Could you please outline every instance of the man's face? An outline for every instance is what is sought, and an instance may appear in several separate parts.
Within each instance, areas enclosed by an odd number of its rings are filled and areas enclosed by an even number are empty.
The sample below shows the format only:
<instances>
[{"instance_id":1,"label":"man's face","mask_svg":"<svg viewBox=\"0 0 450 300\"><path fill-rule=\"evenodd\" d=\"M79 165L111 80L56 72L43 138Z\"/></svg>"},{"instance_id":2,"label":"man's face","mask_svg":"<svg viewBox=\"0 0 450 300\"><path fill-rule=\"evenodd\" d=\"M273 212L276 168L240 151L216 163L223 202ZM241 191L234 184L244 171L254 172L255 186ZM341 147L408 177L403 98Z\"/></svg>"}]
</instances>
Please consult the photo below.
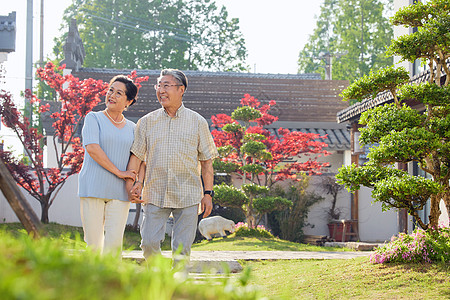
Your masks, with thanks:
<instances>
[{"instance_id":1,"label":"man's face","mask_svg":"<svg viewBox=\"0 0 450 300\"><path fill-rule=\"evenodd\" d=\"M180 85L174 77L170 75L165 75L159 79L157 84L156 93L158 100L163 107L167 110L177 110L181 106L182 102L182 97L184 93L185 89L183 85Z\"/></svg>"}]
</instances>

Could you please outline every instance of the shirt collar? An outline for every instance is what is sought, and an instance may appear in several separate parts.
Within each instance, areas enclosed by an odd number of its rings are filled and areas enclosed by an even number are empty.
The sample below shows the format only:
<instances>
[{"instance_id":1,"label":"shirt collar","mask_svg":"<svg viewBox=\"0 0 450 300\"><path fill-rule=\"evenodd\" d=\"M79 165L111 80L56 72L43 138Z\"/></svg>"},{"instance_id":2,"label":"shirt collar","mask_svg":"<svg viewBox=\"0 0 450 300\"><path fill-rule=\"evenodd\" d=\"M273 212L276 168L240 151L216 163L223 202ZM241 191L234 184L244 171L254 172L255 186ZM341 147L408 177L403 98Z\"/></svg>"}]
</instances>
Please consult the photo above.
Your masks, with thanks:
<instances>
[{"instance_id":1,"label":"shirt collar","mask_svg":"<svg viewBox=\"0 0 450 300\"><path fill-rule=\"evenodd\" d=\"M180 117L182 113L185 109L183 102L177 111L175 117L176 118ZM163 109L164 115L168 117L170 117L164 108Z\"/></svg>"}]
</instances>

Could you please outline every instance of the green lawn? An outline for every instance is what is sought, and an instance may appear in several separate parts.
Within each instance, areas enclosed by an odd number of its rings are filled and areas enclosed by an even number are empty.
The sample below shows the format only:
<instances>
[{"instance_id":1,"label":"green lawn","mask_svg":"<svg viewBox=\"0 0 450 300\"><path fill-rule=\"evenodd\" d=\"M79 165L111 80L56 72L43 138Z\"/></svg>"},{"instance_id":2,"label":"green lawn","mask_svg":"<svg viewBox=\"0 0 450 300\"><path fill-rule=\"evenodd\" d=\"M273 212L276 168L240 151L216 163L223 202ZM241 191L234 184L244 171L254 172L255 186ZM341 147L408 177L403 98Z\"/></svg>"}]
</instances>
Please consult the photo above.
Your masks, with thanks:
<instances>
[{"instance_id":1,"label":"green lawn","mask_svg":"<svg viewBox=\"0 0 450 300\"><path fill-rule=\"evenodd\" d=\"M216 238L209 242L204 240L191 246L193 251L206 251L211 250L220 251L268 251L272 250L287 251L348 251L349 249L330 247L322 247L296 243L275 238L271 239L264 238L244 237L237 237L233 234L226 238ZM62 237L68 239L76 240L78 236L79 242L83 242L83 228L57 224L53 223L43 225L50 238L58 238ZM129 250L140 250L140 233L131 231L125 231L123 248ZM0 230L4 229L16 235L25 230L20 223L0 223ZM166 237L161 250L170 250L170 237Z\"/></svg>"},{"instance_id":2,"label":"green lawn","mask_svg":"<svg viewBox=\"0 0 450 300\"><path fill-rule=\"evenodd\" d=\"M242 264L251 268L252 277L249 283L262 289L264 295L284 299L450 299L450 264L391 264L377 265L371 264L367 258L357 258L348 260L293 260L285 261L281 260L275 261L243 261Z\"/></svg>"},{"instance_id":3,"label":"green lawn","mask_svg":"<svg viewBox=\"0 0 450 300\"><path fill-rule=\"evenodd\" d=\"M296 243L275 238L270 239L268 238L242 237L236 237L233 233L227 238L216 238L209 242L207 240L203 240L199 243L197 243L192 246L192 250L205 251L209 250L222 251L350 251L352 250L347 248L327 247L323 247L304 244Z\"/></svg>"}]
</instances>

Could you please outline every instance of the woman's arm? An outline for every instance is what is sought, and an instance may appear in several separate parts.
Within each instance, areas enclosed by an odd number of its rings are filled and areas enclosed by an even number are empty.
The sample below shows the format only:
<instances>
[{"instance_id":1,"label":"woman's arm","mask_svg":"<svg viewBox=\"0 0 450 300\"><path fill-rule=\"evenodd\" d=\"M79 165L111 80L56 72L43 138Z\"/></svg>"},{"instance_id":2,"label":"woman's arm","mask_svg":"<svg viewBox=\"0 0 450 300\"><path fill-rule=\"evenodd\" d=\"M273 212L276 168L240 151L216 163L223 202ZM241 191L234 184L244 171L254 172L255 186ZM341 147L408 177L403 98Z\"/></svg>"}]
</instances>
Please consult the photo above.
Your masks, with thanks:
<instances>
[{"instance_id":1,"label":"woman's arm","mask_svg":"<svg viewBox=\"0 0 450 300\"><path fill-rule=\"evenodd\" d=\"M145 177L146 165L147 164L143 161L140 166L137 178L130 192L134 197L134 198L132 202L140 203L144 203L141 197L142 195L142 191L144 183Z\"/></svg>"},{"instance_id":2,"label":"woman's arm","mask_svg":"<svg viewBox=\"0 0 450 300\"><path fill-rule=\"evenodd\" d=\"M137 172L134 170L120 171L109 159L106 154L100 146L99 144L89 144L85 146L86 150L89 154L97 163L110 172L118 177L122 179L132 179L134 182Z\"/></svg>"}]
</instances>

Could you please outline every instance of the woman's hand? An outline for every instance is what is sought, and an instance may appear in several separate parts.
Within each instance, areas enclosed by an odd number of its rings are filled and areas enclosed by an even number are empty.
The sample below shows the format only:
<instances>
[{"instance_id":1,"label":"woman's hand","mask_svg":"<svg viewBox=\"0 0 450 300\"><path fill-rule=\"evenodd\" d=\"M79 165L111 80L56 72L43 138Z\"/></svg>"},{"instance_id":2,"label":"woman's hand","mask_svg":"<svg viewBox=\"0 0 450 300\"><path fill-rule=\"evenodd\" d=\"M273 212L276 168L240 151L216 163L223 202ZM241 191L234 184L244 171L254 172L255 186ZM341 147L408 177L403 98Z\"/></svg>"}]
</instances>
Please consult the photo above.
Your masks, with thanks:
<instances>
[{"instance_id":1,"label":"woman's hand","mask_svg":"<svg viewBox=\"0 0 450 300\"><path fill-rule=\"evenodd\" d=\"M137 172L134 170L128 170L126 171L120 171L115 175L118 177L125 180L128 179L132 179L134 181L136 178Z\"/></svg>"}]
</instances>

